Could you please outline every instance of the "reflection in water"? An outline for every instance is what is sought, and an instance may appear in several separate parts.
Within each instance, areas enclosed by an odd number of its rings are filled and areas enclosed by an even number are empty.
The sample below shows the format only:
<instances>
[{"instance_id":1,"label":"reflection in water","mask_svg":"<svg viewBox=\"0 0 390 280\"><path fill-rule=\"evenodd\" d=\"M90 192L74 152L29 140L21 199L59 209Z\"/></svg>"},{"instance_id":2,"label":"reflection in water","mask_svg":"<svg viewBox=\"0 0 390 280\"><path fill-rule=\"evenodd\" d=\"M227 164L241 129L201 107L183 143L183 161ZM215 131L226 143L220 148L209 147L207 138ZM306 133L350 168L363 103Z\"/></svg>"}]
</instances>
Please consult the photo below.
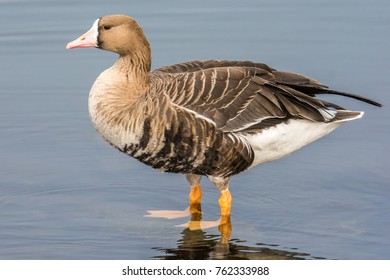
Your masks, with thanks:
<instances>
[{"instance_id":1,"label":"reflection in water","mask_svg":"<svg viewBox=\"0 0 390 280\"><path fill-rule=\"evenodd\" d=\"M322 259L318 257L314 257L307 253L298 252L295 248L278 249L279 245L256 243L255 246L247 246L243 244L247 241L236 239L230 239L232 231L232 225L230 217L222 217L217 221L218 229L221 235L209 234L205 232L201 222L202 217L201 213L191 215L191 220L182 232L182 237L177 242L177 248L171 248L155 247L151 249L164 253L153 258L172 260L178 259L183 260L197 260L212 259L216 260L229 259L240 259L244 260L257 259L284 260L313 259Z\"/></svg>"},{"instance_id":2,"label":"reflection in water","mask_svg":"<svg viewBox=\"0 0 390 280\"><path fill-rule=\"evenodd\" d=\"M209 235L205 232L201 230L197 230L193 231L187 228L182 231L182 238L177 243L177 248L165 248L159 247L151 248L163 253L163 254L155 256L156 259L162 259L173 260L177 259L184 260L197 260L212 259L216 260L231 259L253 260L257 259L283 260L304 259L320 259L306 253L298 252L294 249L277 249L278 245L270 245L258 243L254 246L247 246L243 244L245 241L237 239L232 239L225 243L221 241L220 236L216 235Z\"/></svg>"}]
</instances>

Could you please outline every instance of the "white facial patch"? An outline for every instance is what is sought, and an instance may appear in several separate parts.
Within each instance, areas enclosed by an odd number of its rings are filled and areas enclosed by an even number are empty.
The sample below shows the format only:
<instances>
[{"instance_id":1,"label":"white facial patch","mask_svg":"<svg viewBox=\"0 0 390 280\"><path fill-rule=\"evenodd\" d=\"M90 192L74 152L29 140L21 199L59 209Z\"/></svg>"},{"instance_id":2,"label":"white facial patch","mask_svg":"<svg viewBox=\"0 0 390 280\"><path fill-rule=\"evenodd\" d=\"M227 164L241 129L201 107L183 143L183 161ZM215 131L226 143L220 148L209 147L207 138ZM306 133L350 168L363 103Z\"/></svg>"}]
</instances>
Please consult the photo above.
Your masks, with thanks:
<instances>
[{"instance_id":1,"label":"white facial patch","mask_svg":"<svg viewBox=\"0 0 390 280\"><path fill-rule=\"evenodd\" d=\"M98 28L100 19L97 19L93 24L91 28L88 32L91 32L93 37L95 40L96 43L98 41L98 37L99 33Z\"/></svg>"}]
</instances>

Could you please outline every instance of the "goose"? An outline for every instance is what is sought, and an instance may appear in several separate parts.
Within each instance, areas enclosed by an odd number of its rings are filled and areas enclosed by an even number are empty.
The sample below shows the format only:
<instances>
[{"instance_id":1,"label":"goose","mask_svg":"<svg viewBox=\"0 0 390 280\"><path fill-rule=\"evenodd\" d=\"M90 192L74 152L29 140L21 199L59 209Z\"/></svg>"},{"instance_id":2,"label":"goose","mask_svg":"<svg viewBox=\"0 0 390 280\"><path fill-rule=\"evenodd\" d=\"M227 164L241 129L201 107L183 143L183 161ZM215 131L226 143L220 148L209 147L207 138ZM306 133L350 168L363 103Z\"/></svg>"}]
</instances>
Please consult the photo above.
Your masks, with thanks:
<instances>
[{"instance_id":1,"label":"goose","mask_svg":"<svg viewBox=\"0 0 390 280\"><path fill-rule=\"evenodd\" d=\"M120 151L160 171L184 174L190 186L189 205L200 205L202 194L200 183L202 176L207 176L220 192L219 204L221 217L230 217L232 198L229 188L229 181L231 177L260 164L279 159L324 136L346 122L361 118L364 112L347 110L340 106L317 98L321 94L332 94L353 98L380 107L380 103L358 95L329 89L326 85L303 75L275 70L266 64L247 61L209 60L192 61L159 68L151 72L151 47L141 27L132 17L125 15L109 15L97 19L86 33L67 44L66 49L94 47L119 54L115 64L100 74L90 90L88 102L89 116L95 128L107 142ZM189 207L195 212L197 207Z\"/></svg>"}]
</instances>

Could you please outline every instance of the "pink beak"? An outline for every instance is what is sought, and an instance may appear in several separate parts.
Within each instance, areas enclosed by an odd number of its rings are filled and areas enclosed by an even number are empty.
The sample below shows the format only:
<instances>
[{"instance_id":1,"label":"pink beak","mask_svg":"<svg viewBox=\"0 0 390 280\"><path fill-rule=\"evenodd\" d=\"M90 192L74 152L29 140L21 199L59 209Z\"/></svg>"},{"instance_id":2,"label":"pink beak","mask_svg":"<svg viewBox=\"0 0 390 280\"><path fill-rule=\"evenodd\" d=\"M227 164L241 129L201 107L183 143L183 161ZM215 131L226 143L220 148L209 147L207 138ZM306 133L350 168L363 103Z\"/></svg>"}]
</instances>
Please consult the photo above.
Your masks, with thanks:
<instances>
[{"instance_id":1,"label":"pink beak","mask_svg":"<svg viewBox=\"0 0 390 280\"><path fill-rule=\"evenodd\" d=\"M92 27L92 28L75 40L71 42L68 43L66 47L67 49L80 48L96 47L98 46L97 39L98 35L97 26L98 19Z\"/></svg>"}]
</instances>

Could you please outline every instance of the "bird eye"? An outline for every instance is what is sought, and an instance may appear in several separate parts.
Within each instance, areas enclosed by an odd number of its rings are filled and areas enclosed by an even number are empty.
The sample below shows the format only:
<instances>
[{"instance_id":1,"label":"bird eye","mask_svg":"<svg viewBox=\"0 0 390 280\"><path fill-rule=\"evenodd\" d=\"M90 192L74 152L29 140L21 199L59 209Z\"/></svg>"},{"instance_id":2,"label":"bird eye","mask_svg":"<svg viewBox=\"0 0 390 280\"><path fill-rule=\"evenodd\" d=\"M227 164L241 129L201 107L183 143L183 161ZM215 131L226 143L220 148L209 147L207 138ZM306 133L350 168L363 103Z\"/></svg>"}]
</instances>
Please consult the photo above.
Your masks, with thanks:
<instances>
[{"instance_id":1,"label":"bird eye","mask_svg":"<svg viewBox=\"0 0 390 280\"><path fill-rule=\"evenodd\" d=\"M110 30L111 28L111 26L109 25L105 25L102 27L106 30Z\"/></svg>"}]
</instances>

